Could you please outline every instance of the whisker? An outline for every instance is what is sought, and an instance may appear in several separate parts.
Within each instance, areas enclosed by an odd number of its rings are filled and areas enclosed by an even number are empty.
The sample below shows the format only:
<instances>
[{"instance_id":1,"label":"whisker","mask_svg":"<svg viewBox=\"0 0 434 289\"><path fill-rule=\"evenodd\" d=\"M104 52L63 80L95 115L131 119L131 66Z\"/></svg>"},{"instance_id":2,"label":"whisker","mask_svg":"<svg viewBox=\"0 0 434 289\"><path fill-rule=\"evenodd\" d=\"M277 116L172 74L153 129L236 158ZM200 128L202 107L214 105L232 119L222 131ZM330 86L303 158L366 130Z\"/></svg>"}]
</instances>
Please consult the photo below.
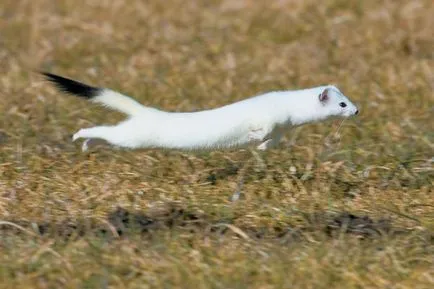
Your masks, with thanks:
<instances>
[{"instance_id":1,"label":"whisker","mask_svg":"<svg viewBox=\"0 0 434 289\"><path fill-rule=\"evenodd\" d=\"M334 137L337 137L340 129L342 126L342 125L346 119L345 118L343 119L342 120L339 125L334 135L336 136Z\"/></svg>"},{"instance_id":2,"label":"whisker","mask_svg":"<svg viewBox=\"0 0 434 289\"><path fill-rule=\"evenodd\" d=\"M338 126L338 127L334 133L332 131L330 134L329 133L325 139L324 144L328 147L330 147L331 143L330 144L330 139L333 134L334 138L337 138L339 135L339 131L343 124L345 120L346 119L342 119L342 120Z\"/></svg>"}]
</instances>

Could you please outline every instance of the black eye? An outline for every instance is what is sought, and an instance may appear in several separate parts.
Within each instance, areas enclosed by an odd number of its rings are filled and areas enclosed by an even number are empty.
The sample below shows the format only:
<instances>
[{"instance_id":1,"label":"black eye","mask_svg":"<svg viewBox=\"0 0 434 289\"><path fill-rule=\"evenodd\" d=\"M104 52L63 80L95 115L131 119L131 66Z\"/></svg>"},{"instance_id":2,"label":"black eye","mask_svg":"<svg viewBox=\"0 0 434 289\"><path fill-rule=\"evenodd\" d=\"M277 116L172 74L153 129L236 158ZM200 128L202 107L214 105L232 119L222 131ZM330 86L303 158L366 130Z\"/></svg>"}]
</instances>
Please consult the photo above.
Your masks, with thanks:
<instances>
[{"instance_id":1,"label":"black eye","mask_svg":"<svg viewBox=\"0 0 434 289\"><path fill-rule=\"evenodd\" d=\"M338 104L342 107L346 107L348 105L344 102L342 102Z\"/></svg>"}]
</instances>

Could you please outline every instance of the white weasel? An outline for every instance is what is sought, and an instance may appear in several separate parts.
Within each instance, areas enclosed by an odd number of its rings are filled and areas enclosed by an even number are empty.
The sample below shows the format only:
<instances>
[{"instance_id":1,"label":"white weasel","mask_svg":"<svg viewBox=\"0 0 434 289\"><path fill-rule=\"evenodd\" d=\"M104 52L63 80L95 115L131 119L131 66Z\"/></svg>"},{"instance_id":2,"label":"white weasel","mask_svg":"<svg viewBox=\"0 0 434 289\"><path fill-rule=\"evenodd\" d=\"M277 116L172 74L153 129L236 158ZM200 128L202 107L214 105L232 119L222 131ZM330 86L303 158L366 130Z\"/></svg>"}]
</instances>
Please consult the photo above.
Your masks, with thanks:
<instances>
[{"instance_id":1,"label":"white weasel","mask_svg":"<svg viewBox=\"0 0 434 289\"><path fill-rule=\"evenodd\" d=\"M95 139L103 140L113 145L128 148L155 148L197 150L207 150L240 147L255 144L260 151L276 146L285 130L290 127L321 120L334 116L347 117L358 114L358 108L334 86L330 85L292 91L279 91L266 93L221 107L203 111L179 113L162 111L154 108L144 106L129 97L109 89L93 87L73 80L49 73L43 73L49 81L53 82L59 90L81 97L127 114L129 118L113 126L102 126L80 129L73 137L73 141L81 138L85 139L82 149L86 151L89 141Z\"/></svg>"}]
</instances>

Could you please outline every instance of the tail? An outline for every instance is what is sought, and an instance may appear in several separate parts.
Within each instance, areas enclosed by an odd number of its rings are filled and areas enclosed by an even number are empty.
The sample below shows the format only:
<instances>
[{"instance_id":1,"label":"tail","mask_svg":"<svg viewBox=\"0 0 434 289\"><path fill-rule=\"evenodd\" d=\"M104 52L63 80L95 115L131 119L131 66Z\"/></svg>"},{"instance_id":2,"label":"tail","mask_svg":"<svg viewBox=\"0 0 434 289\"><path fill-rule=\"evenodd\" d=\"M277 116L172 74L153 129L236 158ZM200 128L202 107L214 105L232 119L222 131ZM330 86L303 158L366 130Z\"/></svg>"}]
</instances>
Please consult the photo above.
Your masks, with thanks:
<instances>
[{"instance_id":1,"label":"tail","mask_svg":"<svg viewBox=\"0 0 434 289\"><path fill-rule=\"evenodd\" d=\"M57 89L63 92L87 99L93 102L101 104L112 109L117 110L131 116L143 113L147 108L133 99L120 93L108 89L95 87L66 78L46 72L41 72L45 77L57 87Z\"/></svg>"}]
</instances>

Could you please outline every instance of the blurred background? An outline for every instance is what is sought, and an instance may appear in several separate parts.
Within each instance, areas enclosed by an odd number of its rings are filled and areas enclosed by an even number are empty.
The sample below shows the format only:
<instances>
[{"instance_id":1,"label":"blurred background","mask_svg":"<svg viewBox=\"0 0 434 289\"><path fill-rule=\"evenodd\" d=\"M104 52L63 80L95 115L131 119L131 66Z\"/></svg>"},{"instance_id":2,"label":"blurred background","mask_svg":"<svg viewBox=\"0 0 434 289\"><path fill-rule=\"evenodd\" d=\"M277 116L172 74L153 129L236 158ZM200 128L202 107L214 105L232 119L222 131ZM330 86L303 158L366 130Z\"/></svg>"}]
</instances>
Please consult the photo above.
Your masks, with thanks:
<instances>
[{"instance_id":1,"label":"blurred background","mask_svg":"<svg viewBox=\"0 0 434 289\"><path fill-rule=\"evenodd\" d=\"M299 288L430 288L434 281L433 149L434 133L434 4L431 0L363 1L326 0L234 1L143 1L1 0L0 7L0 274L0 288L85 288L169 288ZM300 127L288 132L278 149L254 155L245 150L198 153L148 150L130 151L101 147L84 154L70 136L80 128L119 121L124 116L57 92L38 73L41 69L97 86L110 88L132 96L143 104L171 111L192 111L213 108L269 91L304 88L328 84L336 84L360 109L359 116L345 121L337 133L338 123L331 121ZM245 175L240 202L231 203L228 199L239 187L241 172Z\"/></svg>"}]
</instances>

